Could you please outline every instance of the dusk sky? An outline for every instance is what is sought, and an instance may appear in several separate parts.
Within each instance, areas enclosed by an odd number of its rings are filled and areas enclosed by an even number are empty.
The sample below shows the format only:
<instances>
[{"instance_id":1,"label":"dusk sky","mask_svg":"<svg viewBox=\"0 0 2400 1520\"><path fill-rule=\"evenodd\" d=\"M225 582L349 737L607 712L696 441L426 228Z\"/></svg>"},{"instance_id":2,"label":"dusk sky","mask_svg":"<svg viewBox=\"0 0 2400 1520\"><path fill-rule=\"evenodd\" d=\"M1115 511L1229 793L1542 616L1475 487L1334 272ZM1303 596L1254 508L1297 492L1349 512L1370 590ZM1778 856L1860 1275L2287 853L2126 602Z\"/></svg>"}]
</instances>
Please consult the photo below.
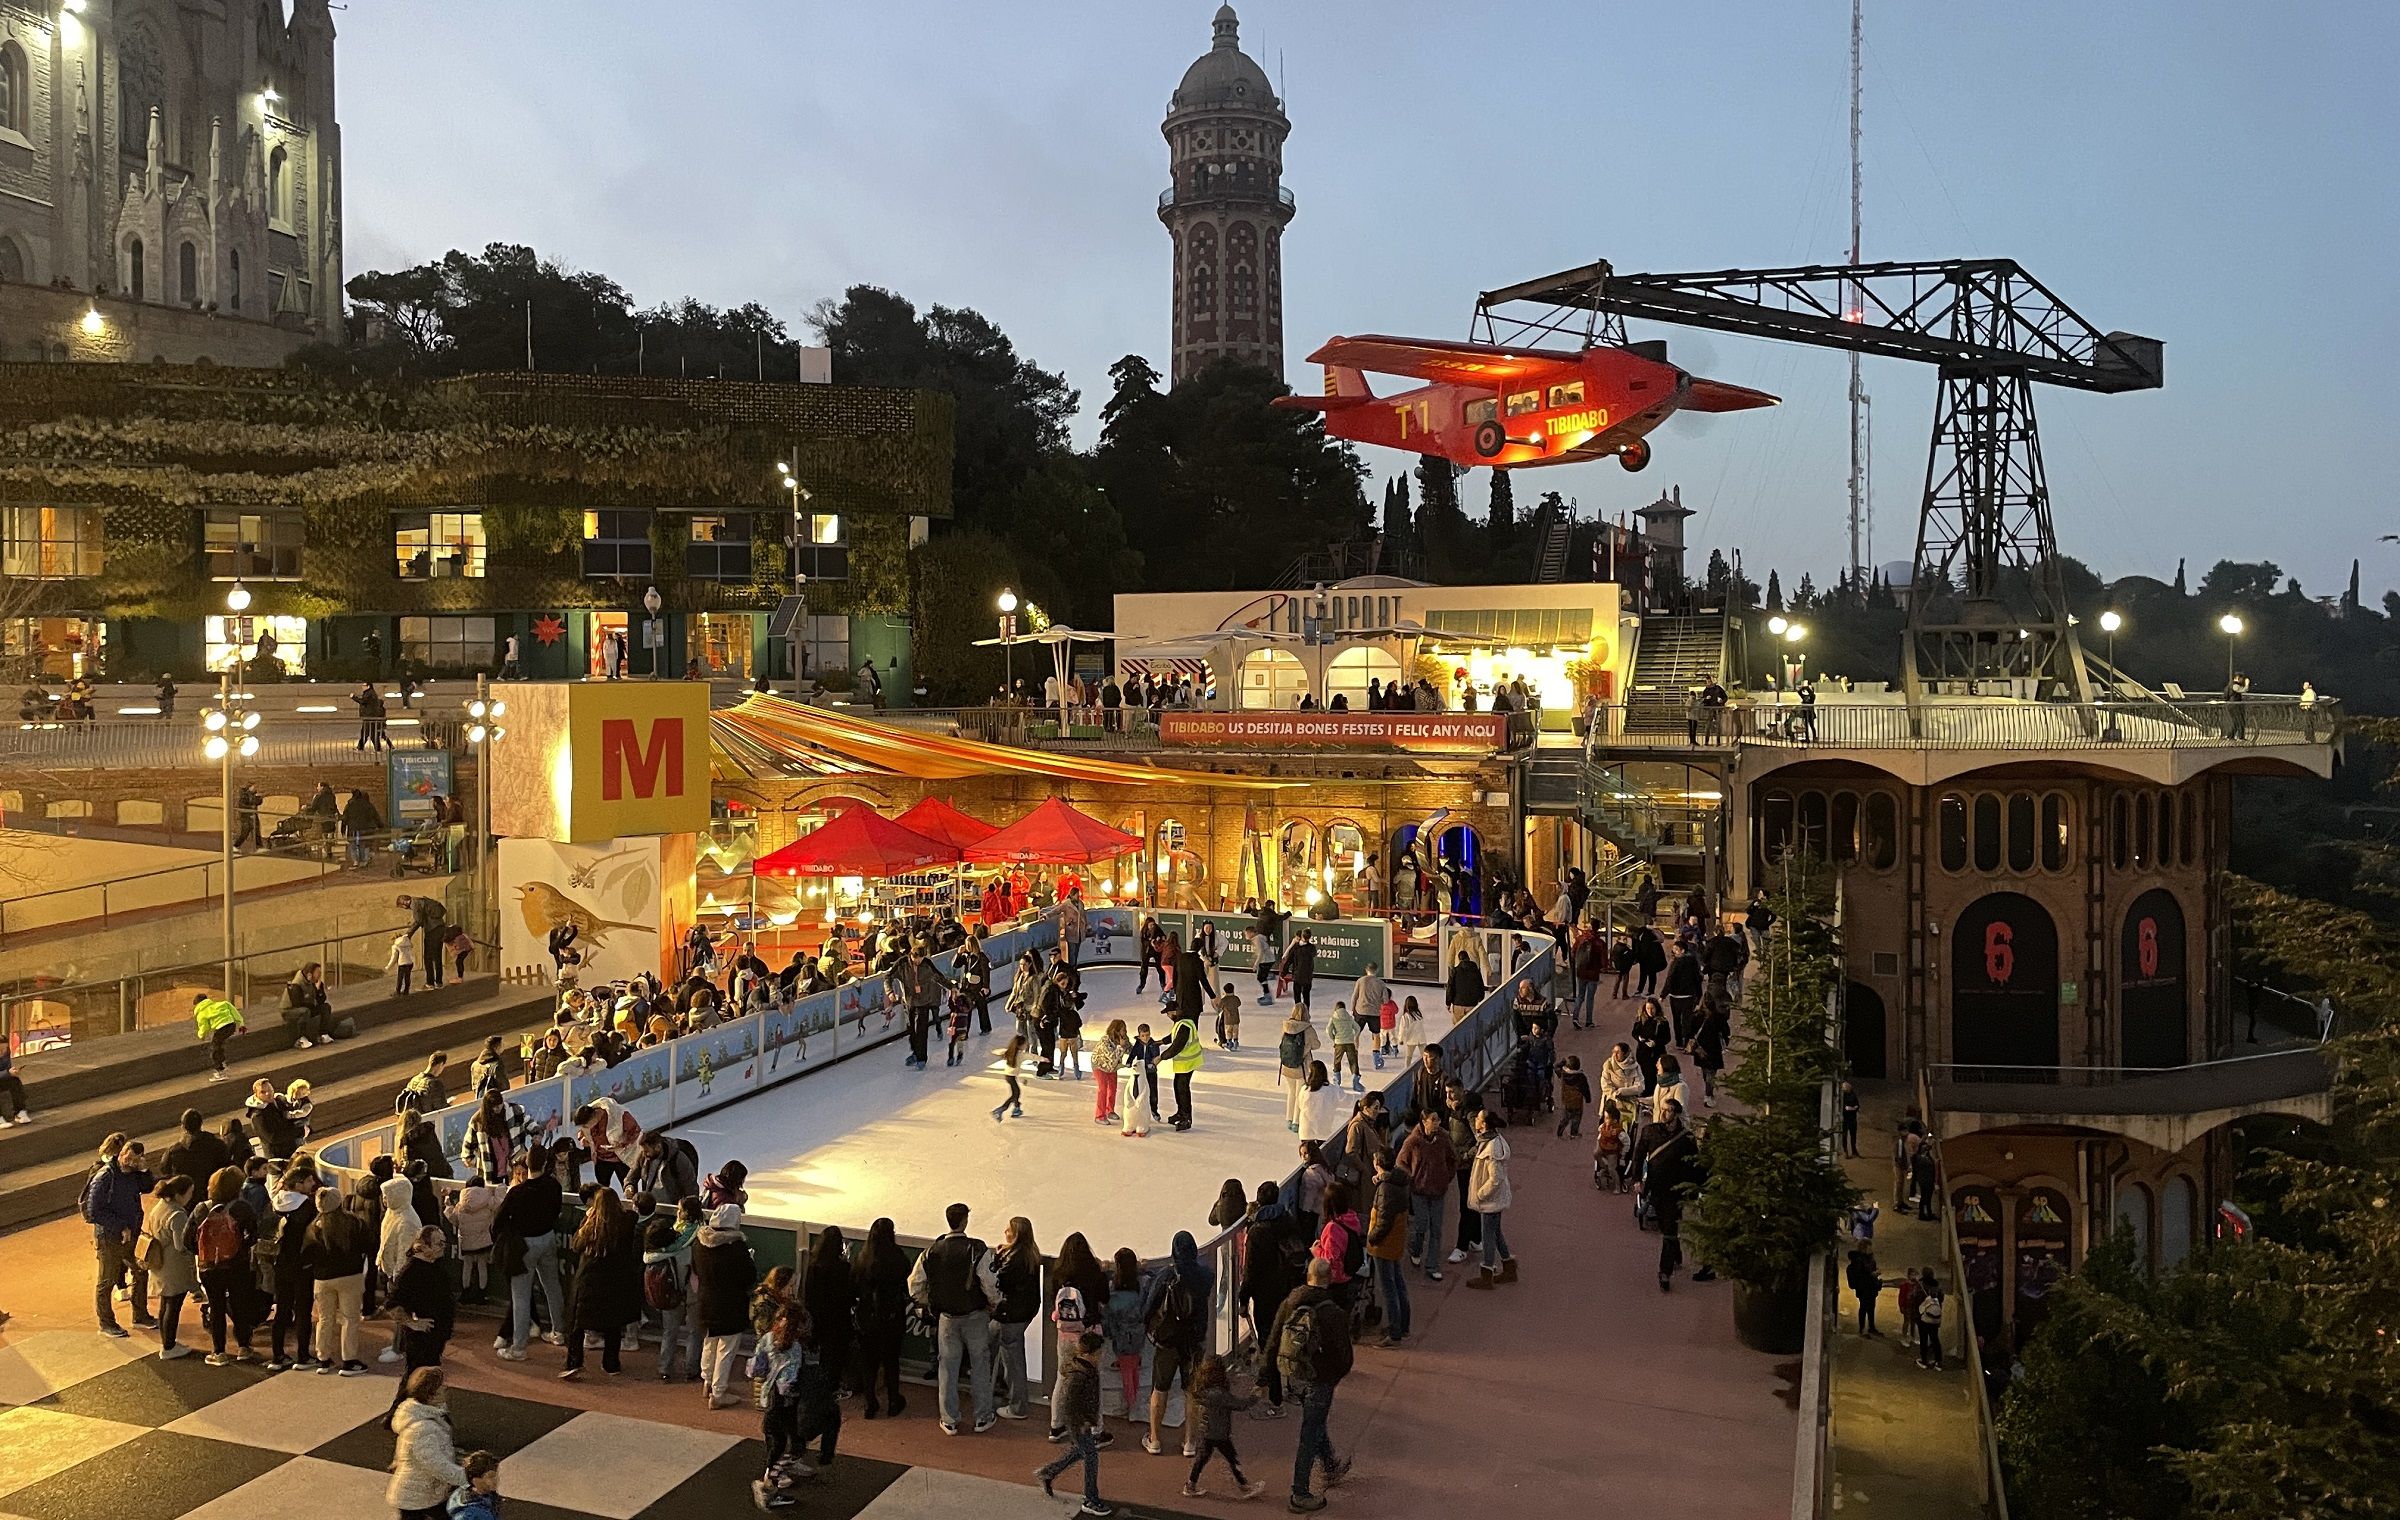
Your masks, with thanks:
<instances>
[{"instance_id":1,"label":"dusk sky","mask_svg":"<svg viewBox=\"0 0 2400 1520\"><path fill-rule=\"evenodd\" d=\"M1168 176L1159 125L1177 78L1208 45L1215 0L690 1L677 7L603 0L355 0L337 14L348 267L380 270L502 240L614 277L640 301L762 302L800 331L810 305L856 281L983 312L1084 393L1077 441L1095 435L1110 362L1136 351L1166 369L1169 245L1153 209ZM1869 0L1866 60L1866 256L2013 256L2096 324L2165 340L2167 388L2117 398L2043 390L2040 412L2061 545L2109 576L2265 556L2326 594L2363 558L2368 596L2400 582L2400 503L2387 409L2399 393L2400 9L2387 4L2044 0L1979 8ZM1282 83L1293 124L1284 179L1299 204L1284 245L1287 378L1313 389L1305 353L1338 331L1464 337L1475 292L1604 257L1626 271L1836 262L1847 245L1847 4L1839 0L1713 0L1700 6L1253 0L1240 6L1243 47ZM1829 352L1664 331L1684 367L1783 395L1780 409L1670 425L1641 477L1604 464L1519 475L1518 502L1554 484L1592 511L1624 512L1680 482L1700 546L1742 547L1747 567L1831 577L1843 559L1846 360ZM1909 557L1935 377L1916 365L1874 360L1876 560ZM1369 450L1370 496L1411 458ZM1477 516L1487 488L1480 470L1462 488Z\"/></svg>"}]
</instances>

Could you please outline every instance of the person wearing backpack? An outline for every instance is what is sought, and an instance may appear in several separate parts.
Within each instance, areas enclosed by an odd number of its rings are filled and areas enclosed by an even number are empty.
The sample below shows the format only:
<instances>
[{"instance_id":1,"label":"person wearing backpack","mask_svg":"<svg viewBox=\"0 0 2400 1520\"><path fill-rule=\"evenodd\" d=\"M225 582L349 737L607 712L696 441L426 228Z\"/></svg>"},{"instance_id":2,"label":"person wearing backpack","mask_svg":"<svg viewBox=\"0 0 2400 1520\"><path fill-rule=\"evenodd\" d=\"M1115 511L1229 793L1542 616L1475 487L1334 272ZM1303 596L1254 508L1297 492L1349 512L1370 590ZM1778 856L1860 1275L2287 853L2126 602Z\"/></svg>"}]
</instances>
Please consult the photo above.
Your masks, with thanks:
<instances>
[{"instance_id":1,"label":"person wearing backpack","mask_svg":"<svg viewBox=\"0 0 2400 1520\"><path fill-rule=\"evenodd\" d=\"M1207 1350L1208 1315L1214 1300L1214 1272L1200 1259L1194 1237L1187 1231L1178 1231L1172 1239L1170 1264L1154 1276L1145 1296L1143 1320L1152 1348L1152 1370L1148 1430L1143 1441L1144 1450L1153 1455L1163 1455L1162 1429L1172 1388L1180 1384L1189 1398L1191 1374L1200 1355ZM1188 1459L1198 1455L1197 1417L1187 1413L1182 1455Z\"/></svg>"},{"instance_id":2,"label":"person wearing backpack","mask_svg":"<svg viewBox=\"0 0 2400 1520\"><path fill-rule=\"evenodd\" d=\"M192 1355L192 1348L179 1343L178 1336L185 1299L197 1288L197 1265L191 1238L190 1202L196 1193L191 1178L172 1174L154 1186L141 1228L140 1255L158 1291L159 1360L169 1361Z\"/></svg>"},{"instance_id":3,"label":"person wearing backpack","mask_svg":"<svg viewBox=\"0 0 2400 1520\"><path fill-rule=\"evenodd\" d=\"M698 1228L697 1197L690 1201L688 1222L659 1213L646 1228L642 1261L642 1295L644 1306L659 1317L658 1377L661 1382L674 1382L678 1365L689 1362L691 1379L697 1379L700 1357L699 1336L695 1325L696 1307L692 1299L690 1250Z\"/></svg>"},{"instance_id":4,"label":"person wearing backpack","mask_svg":"<svg viewBox=\"0 0 2400 1520\"><path fill-rule=\"evenodd\" d=\"M1318 1039L1305 1008L1295 1007L1282 1026L1278 1044L1279 1075L1285 1098L1287 1132L1299 1134L1301 1112L1310 1062L1318 1046Z\"/></svg>"},{"instance_id":5,"label":"person wearing backpack","mask_svg":"<svg viewBox=\"0 0 2400 1520\"><path fill-rule=\"evenodd\" d=\"M994 1427L991 1313L1001 1300L995 1257L985 1242L964 1233L972 1212L965 1203L953 1203L944 1211L948 1229L920 1255L909 1276L909 1296L936 1321L940 1422L944 1435L957 1435L960 1426L959 1365L962 1357L966 1360L976 1414L975 1432L980 1435Z\"/></svg>"},{"instance_id":6,"label":"person wearing backpack","mask_svg":"<svg viewBox=\"0 0 2400 1520\"><path fill-rule=\"evenodd\" d=\"M1944 1296L1938 1279L1929 1267L1918 1275L1919 1294L1916 1310L1918 1334L1918 1366L1939 1372L1944 1369L1941 1333L1944 1314Z\"/></svg>"},{"instance_id":7,"label":"person wearing backpack","mask_svg":"<svg viewBox=\"0 0 2400 1520\"><path fill-rule=\"evenodd\" d=\"M1338 1382L1350 1372L1353 1357L1347 1308L1332 1289L1332 1264L1320 1258L1310 1262L1305 1283L1293 1290L1277 1311L1266 1345L1287 1395L1301 1403L1301 1421L1288 1508L1296 1514L1324 1509L1326 1500L1310 1488L1311 1475L1321 1464L1328 1489L1348 1476L1352 1463L1336 1457L1329 1436L1330 1411Z\"/></svg>"},{"instance_id":8,"label":"person wearing backpack","mask_svg":"<svg viewBox=\"0 0 2400 1520\"><path fill-rule=\"evenodd\" d=\"M211 1367L258 1360L251 1346L256 1324L257 1293L252 1255L258 1216L243 1199L244 1175L237 1169L227 1167L209 1180L207 1203L195 1213L192 1234L198 1277L207 1297L204 1319L213 1347L206 1360ZM232 1352L227 1351L229 1327L232 1332Z\"/></svg>"},{"instance_id":9,"label":"person wearing backpack","mask_svg":"<svg viewBox=\"0 0 2400 1520\"><path fill-rule=\"evenodd\" d=\"M146 1149L140 1141L124 1140L111 1160L93 1170L80 1203L83 1220L91 1226L97 1263L96 1315L99 1332L121 1340L130 1334L117 1322L112 1297L116 1282L130 1275L133 1321L137 1328L154 1328L156 1323L148 1308L148 1272L137 1246L147 1198L157 1181L146 1165Z\"/></svg>"},{"instance_id":10,"label":"person wearing backpack","mask_svg":"<svg viewBox=\"0 0 2400 1520\"><path fill-rule=\"evenodd\" d=\"M393 1114L400 1117L412 1109L429 1118L449 1106L450 1101L445 1078L447 1056L445 1051L435 1050L429 1055L426 1066L409 1080L395 1097Z\"/></svg>"},{"instance_id":11,"label":"person wearing backpack","mask_svg":"<svg viewBox=\"0 0 2400 1520\"><path fill-rule=\"evenodd\" d=\"M636 1150L631 1186L634 1193L648 1192L664 1206L678 1206L687 1198L697 1198L700 1190L700 1161L697 1149L688 1141L660 1130L643 1131Z\"/></svg>"},{"instance_id":12,"label":"person wearing backpack","mask_svg":"<svg viewBox=\"0 0 2400 1520\"><path fill-rule=\"evenodd\" d=\"M312 1283L315 1309L315 1347L319 1358L318 1373L352 1377L363 1375L367 1371L362 1355L364 1340L363 1309L366 1274L375 1243L363 1218L345 1206L338 1188L321 1187L316 1194L316 1218L307 1227L299 1248L299 1264Z\"/></svg>"},{"instance_id":13,"label":"person wearing backpack","mask_svg":"<svg viewBox=\"0 0 2400 1520\"><path fill-rule=\"evenodd\" d=\"M1327 1262L1331 1269L1331 1287L1346 1306L1355 1303L1365 1268L1365 1232L1353 1204L1350 1184L1338 1180L1328 1185L1323 1198L1323 1223L1310 1249L1310 1259Z\"/></svg>"},{"instance_id":14,"label":"person wearing backpack","mask_svg":"<svg viewBox=\"0 0 2400 1520\"><path fill-rule=\"evenodd\" d=\"M294 1164L270 1191L270 1212L261 1222L252 1254L259 1287L272 1297L268 1371L313 1370L319 1365L313 1353L313 1283L303 1264L305 1234L317 1217L316 1194L319 1180L310 1165Z\"/></svg>"}]
</instances>

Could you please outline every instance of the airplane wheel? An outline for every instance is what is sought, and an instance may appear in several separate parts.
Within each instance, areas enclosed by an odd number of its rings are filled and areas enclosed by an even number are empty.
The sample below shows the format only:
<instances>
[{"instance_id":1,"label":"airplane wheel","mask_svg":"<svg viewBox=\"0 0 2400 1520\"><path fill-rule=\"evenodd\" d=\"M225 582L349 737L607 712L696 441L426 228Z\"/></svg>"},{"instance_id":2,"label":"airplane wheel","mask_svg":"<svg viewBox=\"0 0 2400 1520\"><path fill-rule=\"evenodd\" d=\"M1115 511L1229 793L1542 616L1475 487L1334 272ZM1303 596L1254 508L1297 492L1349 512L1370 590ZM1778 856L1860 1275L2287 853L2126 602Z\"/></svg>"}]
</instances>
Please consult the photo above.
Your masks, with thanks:
<instances>
[{"instance_id":1,"label":"airplane wheel","mask_svg":"<svg viewBox=\"0 0 2400 1520\"><path fill-rule=\"evenodd\" d=\"M1493 458L1502 451L1506 442L1504 430L1497 421L1487 419L1476 426L1473 435L1473 446L1480 457Z\"/></svg>"},{"instance_id":2,"label":"airplane wheel","mask_svg":"<svg viewBox=\"0 0 2400 1520\"><path fill-rule=\"evenodd\" d=\"M1646 440L1636 440L1621 450L1618 456L1622 468L1629 473L1642 471L1651 460L1651 449Z\"/></svg>"}]
</instances>

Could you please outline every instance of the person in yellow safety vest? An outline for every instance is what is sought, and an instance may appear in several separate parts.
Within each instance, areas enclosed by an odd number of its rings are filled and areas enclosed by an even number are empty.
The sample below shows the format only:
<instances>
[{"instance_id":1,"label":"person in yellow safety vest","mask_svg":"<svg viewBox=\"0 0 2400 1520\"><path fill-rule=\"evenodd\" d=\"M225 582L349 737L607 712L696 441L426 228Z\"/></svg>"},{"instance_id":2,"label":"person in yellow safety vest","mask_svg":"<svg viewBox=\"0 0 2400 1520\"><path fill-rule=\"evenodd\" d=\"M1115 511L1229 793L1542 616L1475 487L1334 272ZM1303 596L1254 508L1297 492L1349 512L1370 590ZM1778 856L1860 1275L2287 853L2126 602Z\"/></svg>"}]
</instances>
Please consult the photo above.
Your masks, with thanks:
<instances>
[{"instance_id":1,"label":"person in yellow safety vest","mask_svg":"<svg viewBox=\"0 0 2400 1520\"><path fill-rule=\"evenodd\" d=\"M1191 1086L1193 1074L1202 1066L1204 1053L1195 1018L1179 1012L1161 1057L1170 1064L1176 1111L1169 1122L1178 1131L1188 1130L1192 1125Z\"/></svg>"},{"instance_id":2,"label":"person in yellow safety vest","mask_svg":"<svg viewBox=\"0 0 2400 1520\"><path fill-rule=\"evenodd\" d=\"M193 1007L197 1039L208 1042L212 1082L226 1080L226 1046L233 1035L242 1032L244 1025L240 1011L231 1001L200 992L194 995Z\"/></svg>"}]
</instances>

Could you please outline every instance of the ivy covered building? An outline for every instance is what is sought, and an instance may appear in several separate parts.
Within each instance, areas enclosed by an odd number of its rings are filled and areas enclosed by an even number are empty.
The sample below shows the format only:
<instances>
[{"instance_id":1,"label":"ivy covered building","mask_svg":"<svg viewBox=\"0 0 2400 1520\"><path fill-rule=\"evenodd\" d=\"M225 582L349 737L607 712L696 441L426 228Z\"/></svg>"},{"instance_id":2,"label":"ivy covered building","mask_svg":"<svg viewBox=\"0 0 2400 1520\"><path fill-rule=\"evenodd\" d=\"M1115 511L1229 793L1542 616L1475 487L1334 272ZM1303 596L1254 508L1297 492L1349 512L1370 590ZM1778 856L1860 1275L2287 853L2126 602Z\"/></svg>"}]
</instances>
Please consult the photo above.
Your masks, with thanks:
<instances>
[{"instance_id":1,"label":"ivy covered building","mask_svg":"<svg viewBox=\"0 0 2400 1520\"><path fill-rule=\"evenodd\" d=\"M300 369L7 364L0 375L0 652L53 678L189 679L239 656L292 678L353 679L409 667L436 676L492 670L514 634L529 677L597 675L609 634L625 634L637 674L653 669L643 638L645 593L662 600L659 669L679 675L693 658L718 677L790 676L793 650L770 617L799 584L798 653L812 673L894 660L908 673L908 552L950 508L951 398L903 389L519 373L412 382L332 380ZM226 594L237 580L252 594L246 611L229 612Z\"/></svg>"}]
</instances>

